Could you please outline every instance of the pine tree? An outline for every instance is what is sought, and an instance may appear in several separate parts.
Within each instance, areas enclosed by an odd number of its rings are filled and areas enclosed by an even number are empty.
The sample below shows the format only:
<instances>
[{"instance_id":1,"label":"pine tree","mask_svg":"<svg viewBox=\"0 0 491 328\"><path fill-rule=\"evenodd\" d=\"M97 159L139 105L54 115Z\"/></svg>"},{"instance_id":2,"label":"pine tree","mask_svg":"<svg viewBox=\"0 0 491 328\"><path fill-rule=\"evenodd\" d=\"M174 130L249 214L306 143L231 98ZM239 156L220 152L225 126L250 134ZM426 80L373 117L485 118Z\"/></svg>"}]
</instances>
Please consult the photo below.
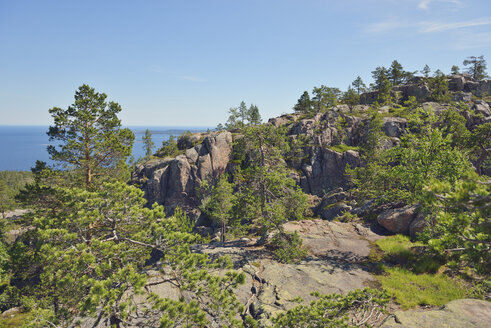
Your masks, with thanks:
<instances>
[{"instance_id":1,"label":"pine tree","mask_svg":"<svg viewBox=\"0 0 491 328\"><path fill-rule=\"evenodd\" d=\"M359 104L360 100L360 95L350 86L349 86L347 91L343 94L343 99L342 97L343 102L349 105L349 106L351 110L353 106Z\"/></svg>"},{"instance_id":2,"label":"pine tree","mask_svg":"<svg viewBox=\"0 0 491 328\"><path fill-rule=\"evenodd\" d=\"M233 193L233 184L228 181L228 176L225 174L220 177L215 186L211 186L209 193L209 196L204 198L200 207L209 217L219 223L220 227L220 238L221 242L225 242L226 238L226 228L232 217L232 210L236 197ZM206 182L205 180L202 184L202 188L207 189Z\"/></svg>"},{"instance_id":3,"label":"pine tree","mask_svg":"<svg viewBox=\"0 0 491 328\"><path fill-rule=\"evenodd\" d=\"M247 120L249 125L256 125L261 124L261 115L260 115L258 107L255 105L251 104L247 112Z\"/></svg>"},{"instance_id":4,"label":"pine tree","mask_svg":"<svg viewBox=\"0 0 491 328\"><path fill-rule=\"evenodd\" d=\"M363 81L359 75L351 84L358 94L359 95L364 92L366 91L366 86L364 82Z\"/></svg>"},{"instance_id":5,"label":"pine tree","mask_svg":"<svg viewBox=\"0 0 491 328\"><path fill-rule=\"evenodd\" d=\"M486 61L483 56L475 57L477 56L471 56L464 60L462 65L466 66L471 65L467 68L466 69L466 73L470 74L473 78L477 80L481 80L487 77L486 68Z\"/></svg>"},{"instance_id":6,"label":"pine tree","mask_svg":"<svg viewBox=\"0 0 491 328\"><path fill-rule=\"evenodd\" d=\"M93 89L84 84L76 91L74 104L66 109L55 107L49 110L54 120L54 125L50 127L48 133L51 141L56 141L57 145L48 145L48 151L52 160L65 164L72 168L83 171L84 180L86 188L91 187L94 177L101 175L104 168L113 168L123 161L130 155L134 138L134 134L128 128L122 129L117 115L121 110L121 106L114 102L106 102L107 95L98 93Z\"/></svg>"},{"instance_id":7,"label":"pine tree","mask_svg":"<svg viewBox=\"0 0 491 328\"><path fill-rule=\"evenodd\" d=\"M61 326L68 326L75 316L98 314L94 327L104 318L108 318L112 326L131 325L133 320L143 319L137 316L142 314L145 320L157 323L167 322L167 327L177 327L181 319L192 323L196 326L213 325L221 326L242 327L241 321L234 317L242 311L242 306L231 290L244 282L245 274L230 271L231 263L226 257L212 260L205 254L191 253L190 244L200 241L200 237L191 233L191 221L177 209L172 217L165 217L163 206L144 207L146 202L140 189L120 182L103 184L96 192L75 188L61 188L58 192L63 193L64 215L50 214L36 218L34 223L40 246L39 255L42 267L39 288L41 297L27 322L34 322L33 327L44 327L48 321ZM148 286L146 270L142 270L152 251L161 254L161 277L181 294L186 293L186 299L174 300L164 299L154 294L148 295L150 301L155 307L148 309L145 304L135 304L129 294L143 293ZM213 273L212 270L222 270L222 274Z\"/></svg>"},{"instance_id":8,"label":"pine tree","mask_svg":"<svg viewBox=\"0 0 491 328\"><path fill-rule=\"evenodd\" d=\"M320 113L325 111L331 107L337 105L341 92L338 88L334 88L325 86L326 85L321 85L321 87L314 87L312 93L314 95L312 99L313 103L315 104L316 112Z\"/></svg>"},{"instance_id":9,"label":"pine tree","mask_svg":"<svg viewBox=\"0 0 491 328\"><path fill-rule=\"evenodd\" d=\"M459 67L455 65L454 64L451 68L451 74L455 75L460 74Z\"/></svg>"},{"instance_id":10,"label":"pine tree","mask_svg":"<svg viewBox=\"0 0 491 328\"><path fill-rule=\"evenodd\" d=\"M276 128L271 125L261 125L256 127L251 127L244 131L244 135L239 146L244 154L247 168L236 173L236 178L239 182L240 192L237 196L236 215L257 225L261 233L260 243L267 243L268 232L272 231L279 234L281 238L291 242L293 237L283 231L283 223L292 218L301 219L307 207L307 197L296 185L295 181L288 176L288 171L284 165L283 155L289 152L290 147L284 130ZM295 248L300 245L289 244Z\"/></svg>"},{"instance_id":11,"label":"pine tree","mask_svg":"<svg viewBox=\"0 0 491 328\"><path fill-rule=\"evenodd\" d=\"M145 156L146 158L150 158L152 154L152 150L155 145L152 140L152 135L149 129L147 129L146 128L145 133L142 137L143 147L145 152Z\"/></svg>"},{"instance_id":12,"label":"pine tree","mask_svg":"<svg viewBox=\"0 0 491 328\"><path fill-rule=\"evenodd\" d=\"M435 72L433 77L429 79L428 85L431 91L430 98L433 100L441 102L449 102L451 99L449 92L448 85L448 81L445 75L439 70L435 71Z\"/></svg>"},{"instance_id":13,"label":"pine tree","mask_svg":"<svg viewBox=\"0 0 491 328\"><path fill-rule=\"evenodd\" d=\"M313 108L312 109L313 104L307 91L304 91L293 108L295 112L299 113L308 114L312 112Z\"/></svg>"},{"instance_id":14,"label":"pine tree","mask_svg":"<svg viewBox=\"0 0 491 328\"><path fill-rule=\"evenodd\" d=\"M394 60L391 65L388 71L388 78L390 82L394 85L398 85L404 82L404 81L406 77L406 73L403 68L401 64L396 60Z\"/></svg>"},{"instance_id":15,"label":"pine tree","mask_svg":"<svg viewBox=\"0 0 491 328\"><path fill-rule=\"evenodd\" d=\"M429 77L429 74L431 71L430 67L427 65L425 65L423 69L423 70L420 71L426 79L427 78Z\"/></svg>"},{"instance_id":16,"label":"pine tree","mask_svg":"<svg viewBox=\"0 0 491 328\"><path fill-rule=\"evenodd\" d=\"M381 66L383 67L377 67L373 72L372 70L372 75L374 82L375 87L378 91L379 90L382 88L383 83L385 83L385 80L388 80L388 76L389 72L386 67Z\"/></svg>"}]
</instances>

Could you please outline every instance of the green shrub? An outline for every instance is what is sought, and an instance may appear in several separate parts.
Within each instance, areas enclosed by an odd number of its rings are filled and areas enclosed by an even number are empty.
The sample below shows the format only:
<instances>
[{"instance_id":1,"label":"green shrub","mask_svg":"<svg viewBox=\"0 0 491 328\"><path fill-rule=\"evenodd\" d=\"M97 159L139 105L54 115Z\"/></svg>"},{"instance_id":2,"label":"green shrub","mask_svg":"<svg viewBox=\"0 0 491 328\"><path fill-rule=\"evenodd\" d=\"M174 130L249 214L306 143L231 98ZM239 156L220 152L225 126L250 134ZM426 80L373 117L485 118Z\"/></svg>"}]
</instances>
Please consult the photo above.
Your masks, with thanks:
<instances>
[{"instance_id":1,"label":"green shrub","mask_svg":"<svg viewBox=\"0 0 491 328\"><path fill-rule=\"evenodd\" d=\"M303 259L307 256L307 249L302 245L303 243L301 238L296 232L292 234L284 233L276 233L273 237L270 243L271 247L275 250L273 252L278 261L285 263L290 263L297 262Z\"/></svg>"},{"instance_id":2,"label":"green shrub","mask_svg":"<svg viewBox=\"0 0 491 328\"><path fill-rule=\"evenodd\" d=\"M322 327L326 328L375 326L381 322L384 318L386 313L385 309L390 299L389 295L385 292L367 288L361 290L357 289L348 293L347 295L333 294L325 295L315 292L311 294L318 299L313 301L308 305L299 305L283 313L276 315L272 320L274 324L273 328L296 327Z\"/></svg>"}]
</instances>

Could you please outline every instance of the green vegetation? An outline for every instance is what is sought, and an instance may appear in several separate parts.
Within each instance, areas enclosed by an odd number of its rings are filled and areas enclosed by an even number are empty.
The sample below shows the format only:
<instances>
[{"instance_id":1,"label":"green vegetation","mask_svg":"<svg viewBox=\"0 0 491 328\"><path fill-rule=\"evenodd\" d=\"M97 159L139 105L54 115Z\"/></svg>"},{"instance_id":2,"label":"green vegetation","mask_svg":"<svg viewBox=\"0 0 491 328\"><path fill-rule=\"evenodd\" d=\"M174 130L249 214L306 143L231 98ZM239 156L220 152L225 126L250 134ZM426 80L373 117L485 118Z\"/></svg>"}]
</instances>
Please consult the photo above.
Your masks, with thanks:
<instances>
[{"instance_id":1,"label":"green vegetation","mask_svg":"<svg viewBox=\"0 0 491 328\"><path fill-rule=\"evenodd\" d=\"M367 288L362 290L357 290L350 292L346 295L333 294L325 295L318 293L312 293L318 299L311 302L309 306L303 305L299 305L284 313L281 313L272 319L275 328L292 327L290 328L307 327L323 327L328 328L347 327L357 327L370 326L380 322L385 315L385 309L390 299L387 293Z\"/></svg>"},{"instance_id":2,"label":"green vegetation","mask_svg":"<svg viewBox=\"0 0 491 328\"><path fill-rule=\"evenodd\" d=\"M131 153L134 136L130 129L122 129L117 115L121 110L121 106L115 102L106 102L107 95L95 92L95 89L84 84L76 91L74 104L66 109L54 107L49 111L54 120L54 125L50 127L48 133L51 141L58 141L58 146L51 145L47 147L52 160L59 162L77 171L81 171L80 174L83 178L86 188L91 188L94 178L100 178L107 169L112 169L111 175L114 176L114 168L123 163Z\"/></svg>"},{"instance_id":3,"label":"green vegetation","mask_svg":"<svg viewBox=\"0 0 491 328\"><path fill-rule=\"evenodd\" d=\"M404 310L421 305L440 306L452 300L470 296L468 285L458 278L451 278L443 274L438 272L443 262L441 257L439 257L425 249L424 244L420 242L411 242L407 236L399 235L388 237L376 241L375 245L382 251L382 259L393 266L381 265L382 274L377 277L380 282L383 289L388 291L395 298L397 302Z\"/></svg>"},{"instance_id":4,"label":"green vegetation","mask_svg":"<svg viewBox=\"0 0 491 328\"><path fill-rule=\"evenodd\" d=\"M243 128L247 126L256 125L261 123L261 118L258 107L252 103L248 109L244 101L242 101L238 107L233 107L229 109L229 117L227 122L224 127L229 130L239 129ZM219 124L218 130L222 130L223 126Z\"/></svg>"},{"instance_id":5,"label":"green vegetation","mask_svg":"<svg viewBox=\"0 0 491 328\"><path fill-rule=\"evenodd\" d=\"M280 127L262 123L257 105L230 107L226 128L234 132L232 157L223 174L196 178L199 196L193 199L202 211L200 219L219 231L222 244L232 237L257 236L255 248L270 254L283 263L293 263L305 259L307 252L298 233L285 231L284 222L308 218L311 207L318 206L299 187L305 185L305 170L325 170L313 160L327 153L325 147L338 152L353 150L361 154L354 167L346 169L350 189L335 193L347 198L322 204L324 210L343 203L349 204L340 221L369 220L386 208L417 203L428 227L414 238L398 235L380 239L372 244L371 261L380 262L378 279L383 290L356 290L345 295L314 293L316 300L307 305L299 305L271 319L275 327L351 327L376 324L387 315L386 308L391 296L405 309L421 305L440 306L456 298L486 295L489 291L490 257L490 187L489 180L491 127L479 108L452 102L447 77L438 69L430 78L430 68L425 66L422 77L415 77L395 59L389 68L377 67L372 73L375 82L368 88L358 76L346 92L323 85L301 95L294 107L296 117ZM0 326L24 323L24 327L63 326L76 325L73 318L93 316L96 324L105 318L115 327L136 324L140 313L148 320L138 325L169 327L262 327L244 308L235 295L234 290L245 281L245 274L233 271L230 258L210 256L194 250L205 239L192 232L195 224L177 207L167 216L162 206L147 203L142 190L128 184L129 168L126 163L135 138L129 130L123 129L117 115L122 108L85 84L76 91L74 104L67 109L51 108L54 123L48 133L57 146L49 146L48 153L61 165L62 171L38 160L31 173L0 173L0 209L2 213L16 205L14 199L31 210L21 220L8 224L26 228L20 237L6 240L6 223L0 220L0 311L19 305L26 312L11 318L0 318ZM173 157L202 142L203 135L188 132L176 139L172 135L154 155L160 157ZM403 100L402 87L393 88L410 81L429 88L428 100L449 104L437 117L432 109L423 109L414 96ZM486 76L483 57L470 57L464 64L477 80ZM167 284L180 297L164 298L150 291L157 284ZM148 128L143 139L146 159L150 159L154 145ZM299 127L294 121L318 115ZM254 260L253 267L262 270L262 261ZM314 134L326 131L321 140ZM370 107L358 105L362 102L371 103ZM310 132L291 132L299 128ZM386 132L392 127L397 133Z\"/></svg>"},{"instance_id":6,"label":"green vegetation","mask_svg":"<svg viewBox=\"0 0 491 328\"><path fill-rule=\"evenodd\" d=\"M145 133L142 137L143 147L145 151L145 158L150 158L152 154L152 150L155 145L152 140L152 135L148 128L147 130L146 128Z\"/></svg>"},{"instance_id":7,"label":"green vegetation","mask_svg":"<svg viewBox=\"0 0 491 328\"><path fill-rule=\"evenodd\" d=\"M25 322L29 314L27 313L16 313L11 315L7 314L4 315L0 315L0 327L7 328L14 328L21 327Z\"/></svg>"},{"instance_id":8,"label":"green vegetation","mask_svg":"<svg viewBox=\"0 0 491 328\"><path fill-rule=\"evenodd\" d=\"M360 150L360 147L356 146L349 146L345 144L339 144L337 145L329 146L329 149L339 152L345 152L349 150L358 151Z\"/></svg>"},{"instance_id":9,"label":"green vegetation","mask_svg":"<svg viewBox=\"0 0 491 328\"><path fill-rule=\"evenodd\" d=\"M174 157L182 153L182 152L178 147L177 142L174 136L170 135L168 140L162 142L162 144L161 148L156 151L155 155L158 157Z\"/></svg>"},{"instance_id":10,"label":"green vegetation","mask_svg":"<svg viewBox=\"0 0 491 328\"><path fill-rule=\"evenodd\" d=\"M378 146L369 146L367 153L375 154L366 166L353 169L348 171L356 188L353 190L361 200L374 199L381 203L392 202L396 201L410 203L421 201L422 191L432 178L437 178L441 181L446 181L453 183L464 176L470 170L470 163L465 154L452 146L450 136L444 136L441 130L432 126L432 116L423 112L413 120L418 124L417 132L409 133L401 137L401 142L398 146L385 150L374 151ZM374 116L372 121L378 118ZM387 190L392 191L387 194Z\"/></svg>"},{"instance_id":11,"label":"green vegetation","mask_svg":"<svg viewBox=\"0 0 491 328\"><path fill-rule=\"evenodd\" d=\"M400 305L402 309L409 309L420 305L441 306L452 300L464 298L470 296L469 290L466 285L456 279L451 278L442 274L416 274L407 269L396 267L383 267L386 274L378 277L383 289L395 297L396 301Z\"/></svg>"},{"instance_id":12,"label":"green vegetation","mask_svg":"<svg viewBox=\"0 0 491 328\"><path fill-rule=\"evenodd\" d=\"M427 231L422 237L434 251L446 256L449 264L458 268L467 267L475 269L479 274L487 274L491 271L490 260L491 232L490 228L491 206L491 187L488 181L481 179L474 174L470 173L467 177L452 184L448 182L434 180L427 189L426 207L433 209L432 219L436 222L433 229Z\"/></svg>"},{"instance_id":13,"label":"green vegetation","mask_svg":"<svg viewBox=\"0 0 491 328\"><path fill-rule=\"evenodd\" d=\"M471 56L462 62L464 66L468 66L470 67L466 68L466 73L470 74L473 78L477 80L481 80L487 77L486 68L486 62L483 56L475 57L477 56Z\"/></svg>"}]
</instances>

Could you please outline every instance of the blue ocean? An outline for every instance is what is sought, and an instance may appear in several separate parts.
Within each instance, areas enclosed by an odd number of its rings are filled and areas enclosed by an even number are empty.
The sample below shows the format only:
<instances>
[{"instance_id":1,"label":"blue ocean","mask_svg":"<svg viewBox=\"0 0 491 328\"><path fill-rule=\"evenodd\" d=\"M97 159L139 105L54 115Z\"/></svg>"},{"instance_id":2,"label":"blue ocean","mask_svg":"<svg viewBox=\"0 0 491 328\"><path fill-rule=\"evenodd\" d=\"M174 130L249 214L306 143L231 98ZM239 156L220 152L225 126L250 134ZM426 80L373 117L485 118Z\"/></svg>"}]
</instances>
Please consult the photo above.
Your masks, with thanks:
<instances>
[{"instance_id":1,"label":"blue ocean","mask_svg":"<svg viewBox=\"0 0 491 328\"><path fill-rule=\"evenodd\" d=\"M46 133L48 130L48 126L5 126L0 125L0 170L8 170L27 171L34 166L36 160L41 160L51 164L46 148L51 143ZM207 131L209 127L177 127L161 126L157 127L131 126L127 126L132 130L135 135L135 142L133 146L133 157L136 159L143 157L145 153L143 148L142 137L148 127L152 135L152 139L156 147L154 151L161 146L162 142L168 140L170 135L179 136L187 131L194 132L198 132Z\"/></svg>"}]
</instances>

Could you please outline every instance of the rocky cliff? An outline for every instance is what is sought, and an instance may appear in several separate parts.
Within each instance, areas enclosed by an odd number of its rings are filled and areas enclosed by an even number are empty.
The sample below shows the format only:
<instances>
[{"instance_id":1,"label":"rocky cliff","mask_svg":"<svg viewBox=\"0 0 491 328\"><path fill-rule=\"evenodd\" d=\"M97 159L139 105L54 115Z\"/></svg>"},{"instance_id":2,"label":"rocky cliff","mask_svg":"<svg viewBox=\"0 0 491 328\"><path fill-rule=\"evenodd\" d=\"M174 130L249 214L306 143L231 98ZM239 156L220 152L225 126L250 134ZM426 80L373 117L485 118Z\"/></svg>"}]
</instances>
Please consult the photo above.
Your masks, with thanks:
<instances>
[{"instance_id":1,"label":"rocky cliff","mask_svg":"<svg viewBox=\"0 0 491 328\"><path fill-rule=\"evenodd\" d=\"M343 191L347 186L348 180L344 172L348 165L353 168L361 164L360 154L357 150L366 140L369 118L367 112L370 106L358 105L351 108L346 105L339 105L332 108L326 113L318 114L311 118L302 119L298 114L283 115L269 120L269 124L287 127L289 136L293 138L304 137L308 140L308 146L303 149L303 155L288 162L293 177L304 192L323 198L315 209L315 214L325 219L331 219L342 212L350 209L344 202ZM138 165L133 173L132 181L142 187L150 205L156 203L164 205L167 212L172 212L178 205L195 220L200 219L199 202L197 190L203 180L213 181L227 170L233 151L233 134L225 131L211 133L203 138L201 142L193 147L183 151L182 155L172 158L153 159L143 164ZM379 108L383 115L382 130L387 137L383 146L388 148L398 144L400 136L405 133L408 123L405 118L393 116L389 111L389 106ZM464 113L470 126L491 121L491 112L489 104L481 99L467 102L469 110ZM469 91L478 93L486 92L488 81L475 82L467 75L450 76L450 84L454 90ZM432 102L426 102L421 104L424 109L431 110L438 116L451 105ZM341 148L334 146L341 143L347 147Z\"/></svg>"},{"instance_id":2,"label":"rocky cliff","mask_svg":"<svg viewBox=\"0 0 491 328\"><path fill-rule=\"evenodd\" d=\"M197 190L203 180L212 180L217 178L226 171L232 152L232 135L229 131L211 133L205 137L202 143L186 150L182 155L172 158L153 159L143 164L137 165L132 175L132 182L141 186L144 191L149 204L157 203L165 206L167 212L172 212L178 206L196 220L199 216Z\"/></svg>"}]
</instances>

